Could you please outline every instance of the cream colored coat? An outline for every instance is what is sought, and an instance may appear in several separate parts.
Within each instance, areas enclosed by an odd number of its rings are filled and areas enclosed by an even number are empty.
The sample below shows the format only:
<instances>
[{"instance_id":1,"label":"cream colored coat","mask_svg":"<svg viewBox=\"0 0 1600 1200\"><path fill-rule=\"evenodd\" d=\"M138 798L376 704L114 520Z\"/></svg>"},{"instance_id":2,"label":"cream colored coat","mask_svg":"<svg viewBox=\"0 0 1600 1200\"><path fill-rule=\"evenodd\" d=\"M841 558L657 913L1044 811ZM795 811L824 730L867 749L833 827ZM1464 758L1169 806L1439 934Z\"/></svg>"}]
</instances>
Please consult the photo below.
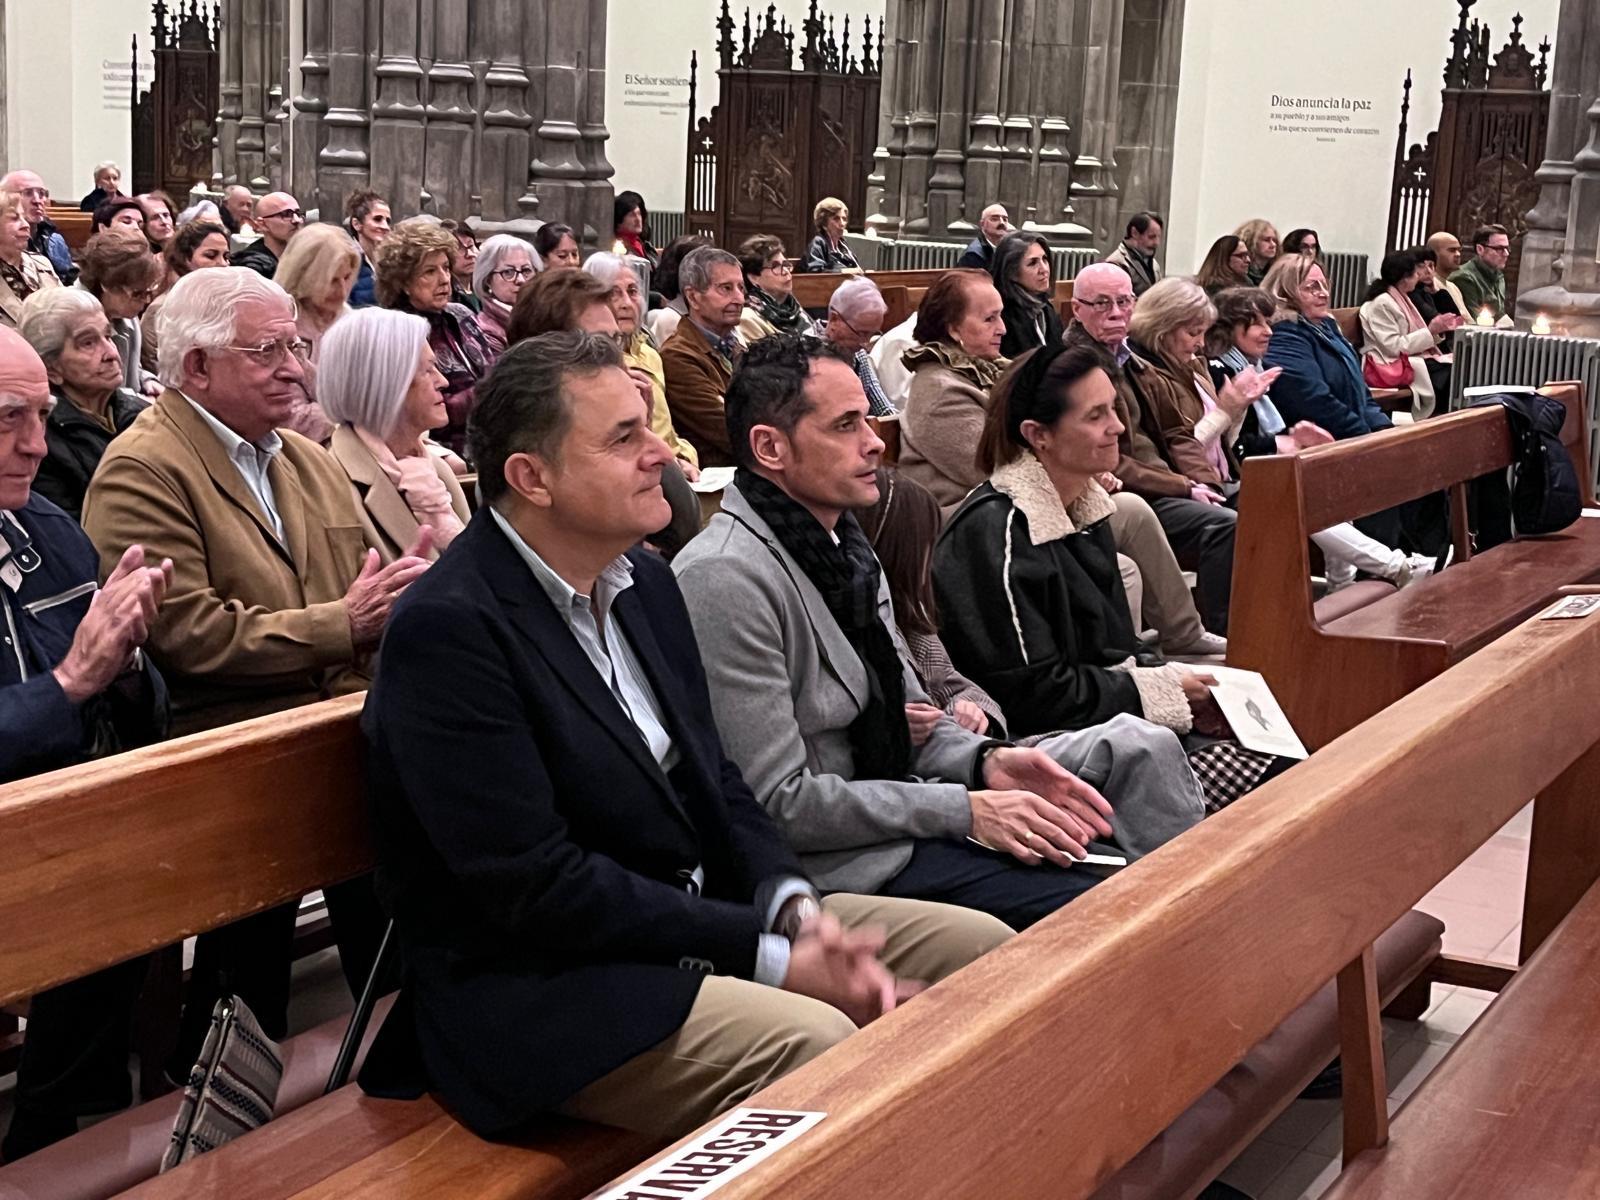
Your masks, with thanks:
<instances>
[{"instance_id":1,"label":"cream colored coat","mask_svg":"<svg viewBox=\"0 0 1600 1200\"><path fill-rule=\"evenodd\" d=\"M25 279L31 282L36 280L39 288L57 287L62 286L53 266L46 256L24 252L20 268ZM20 318L24 298L18 296L4 278L0 276L0 325L16 329Z\"/></svg>"},{"instance_id":2,"label":"cream colored coat","mask_svg":"<svg viewBox=\"0 0 1600 1200\"><path fill-rule=\"evenodd\" d=\"M349 425L340 425L333 432L330 450L347 476L367 546L377 549L385 565L394 561L415 541L420 525L404 498L358 434ZM446 461L438 455L428 454L431 463L449 493L456 516L465 524L471 516L465 495ZM429 557L437 558L437 548Z\"/></svg>"},{"instance_id":3,"label":"cream colored coat","mask_svg":"<svg viewBox=\"0 0 1600 1200\"><path fill-rule=\"evenodd\" d=\"M1370 357L1386 363L1405 357L1410 360L1414 377L1409 386L1412 393L1412 416L1418 420L1431 416L1437 406L1433 384L1422 355L1437 346L1438 340L1426 326L1412 331L1405 309L1387 292L1361 306L1360 315L1363 339L1362 349L1363 359Z\"/></svg>"}]
</instances>

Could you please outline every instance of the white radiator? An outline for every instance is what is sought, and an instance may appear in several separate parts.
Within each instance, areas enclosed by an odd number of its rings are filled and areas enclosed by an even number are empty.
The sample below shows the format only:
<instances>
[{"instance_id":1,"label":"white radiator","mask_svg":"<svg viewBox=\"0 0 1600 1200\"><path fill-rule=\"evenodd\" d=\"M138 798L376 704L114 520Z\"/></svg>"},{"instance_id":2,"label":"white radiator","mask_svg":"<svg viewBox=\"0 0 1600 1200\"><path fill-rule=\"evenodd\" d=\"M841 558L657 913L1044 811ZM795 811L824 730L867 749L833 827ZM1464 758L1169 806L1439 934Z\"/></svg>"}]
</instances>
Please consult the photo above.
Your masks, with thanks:
<instances>
[{"instance_id":1,"label":"white radiator","mask_svg":"<svg viewBox=\"0 0 1600 1200\"><path fill-rule=\"evenodd\" d=\"M1514 330L1497 330L1466 326L1456 332L1451 383L1451 408L1458 406L1464 388L1500 386L1540 386L1551 382L1577 380L1584 384L1590 435L1590 462L1600 482L1600 458L1597 454L1596 404L1600 401L1600 340L1546 335L1542 336Z\"/></svg>"},{"instance_id":2,"label":"white radiator","mask_svg":"<svg viewBox=\"0 0 1600 1200\"><path fill-rule=\"evenodd\" d=\"M1323 251L1319 256L1329 283L1332 308L1356 307L1361 304L1371 280L1369 273L1369 260L1367 255L1347 252Z\"/></svg>"}]
</instances>

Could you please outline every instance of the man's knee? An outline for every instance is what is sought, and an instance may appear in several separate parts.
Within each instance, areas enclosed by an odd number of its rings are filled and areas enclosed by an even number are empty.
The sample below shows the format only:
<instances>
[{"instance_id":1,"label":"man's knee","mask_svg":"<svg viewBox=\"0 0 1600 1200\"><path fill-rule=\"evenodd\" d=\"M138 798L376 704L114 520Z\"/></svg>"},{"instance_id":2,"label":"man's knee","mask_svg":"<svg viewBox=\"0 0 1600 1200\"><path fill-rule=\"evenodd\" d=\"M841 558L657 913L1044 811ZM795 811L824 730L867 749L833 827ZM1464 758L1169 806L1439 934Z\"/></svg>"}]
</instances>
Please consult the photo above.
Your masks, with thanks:
<instances>
[{"instance_id":1,"label":"man's knee","mask_svg":"<svg viewBox=\"0 0 1600 1200\"><path fill-rule=\"evenodd\" d=\"M785 1004L782 1016L772 1025L765 1040L764 1053L757 1055L755 1064L769 1082L794 1070L815 1058L857 1031L856 1025L845 1013L825 1003L805 997L795 997L808 1002Z\"/></svg>"}]
</instances>

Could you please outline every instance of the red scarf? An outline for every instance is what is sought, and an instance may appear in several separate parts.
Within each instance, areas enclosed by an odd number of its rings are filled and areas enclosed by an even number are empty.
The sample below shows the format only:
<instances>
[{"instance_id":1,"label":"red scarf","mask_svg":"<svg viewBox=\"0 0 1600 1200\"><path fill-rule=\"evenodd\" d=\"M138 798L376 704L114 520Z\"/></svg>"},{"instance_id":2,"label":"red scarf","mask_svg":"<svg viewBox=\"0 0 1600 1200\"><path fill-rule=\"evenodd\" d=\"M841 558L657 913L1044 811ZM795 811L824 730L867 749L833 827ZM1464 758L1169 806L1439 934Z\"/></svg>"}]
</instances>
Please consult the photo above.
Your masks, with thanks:
<instances>
[{"instance_id":1,"label":"red scarf","mask_svg":"<svg viewBox=\"0 0 1600 1200\"><path fill-rule=\"evenodd\" d=\"M619 240L627 247L628 253L636 257L647 258L641 234L626 230L621 230L618 234Z\"/></svg>"}]
</instances>

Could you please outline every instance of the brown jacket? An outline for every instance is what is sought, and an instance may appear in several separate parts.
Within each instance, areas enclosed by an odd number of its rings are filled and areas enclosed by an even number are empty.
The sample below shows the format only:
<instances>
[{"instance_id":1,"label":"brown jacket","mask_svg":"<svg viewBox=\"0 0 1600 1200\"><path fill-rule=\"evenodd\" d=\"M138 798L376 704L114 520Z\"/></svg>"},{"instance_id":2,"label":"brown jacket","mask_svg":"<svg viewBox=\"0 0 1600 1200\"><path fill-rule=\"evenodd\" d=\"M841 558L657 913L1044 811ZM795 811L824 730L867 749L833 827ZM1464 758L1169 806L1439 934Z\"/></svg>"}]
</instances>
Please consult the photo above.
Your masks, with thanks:
<instances>
[{"instance_id":1,"label":"brown jacket","mask_svg":"<svg viewBox=\"0 0 1600 1200\"><path fill-rule=\"evenodd\" d=\"M723 400L732 376L732 365L713 347L692 320L684 319L662 347L660 353L665 379L666 399L675 431L696 448L701 468L735 465L730 450Z\"/></svg>"},{"instance_id":2,"label":"brown jacket","mask_svg":"<svg viewBox=\"0 0 1600 1200\"><path fill-rule=\"evenodd\" d=\"M1203 388L1215 403L1216 392L1205 364L1196 359L1175 369L1157 354L1144 359L1146 367L1139 380L1149 416L1165 440L1168 456L1189 479L1216 487L1238 478L1238 465L1231 452L1230 438L1223 436L1222 443L1230 469L1229 479L1223 479L1204 448L1194 437L1195 427L1207 413L1197 388Z\"/></svg>"},{"instance_id":3,"label":"brown jacket","mask_svg":"<svg viewBox=\"0 0 1600 1200\"><path fill-rule=\"evenodd\" d=\"M402 495L351 426L340 424L333 432L329 449L348 478L350 492L355 502L366 545L377 549L385 565L394 561L415 541L420 524ZM449 493L457 517L465 524L471 516L466 498L452 470L442 457L430 454L430 462ZM430 557L437 558L437 550Z\"/></svg>"},{"instance_id":4,"label":"brown jacket","mask_svg":"<svg viewBox=\"0 0 1600 1200\"><path fill-rule=\"evenodd\" d=\"M1150 419L1141 396L1142 379L1151 368L1134 353L1115 378L1117 392L1116 413L1125 430L1119 438L1120 456L1115 474L1129 491L1147 499L1166 497L1189 497L1191 481L1177 469L1158 426ZM1089 335L1082 325L1075 321L1067 327L1064 341L1069 345L1093 345L1105 349Z\"/></svg>"},{"instance_id":5,"label":"brown jacket","mask_svg":"<svg viewBox=\"0 0 1600 1200\"><path fill-rule=\"evenodd\" d=\"M100 552L102 576L109 573L129 544L142 543L148 561L172 558L175 577L146 647L166 677L172 694L174 734L193 732L362 689L371 678L366 656L355 653L344 597L359 571L367 548L347 478L327 451L289 431L279 433L284 445L267 472L288 545L283 545L215 433L183 395L169 389L110 445L89 487L82 525Z\"/></svg>"},{"instance_id":6,"label":"brown jacket","mask_svg":"<svg viewBox=\"0 0 1600 1200\"><path fill-rule=\"evenodd\" d=\"M987 476L976 464L975 456L984 426L990 389L1003 371L1004 361L985 362L971 358L946 345L916 346L904 355L905 365L912 370L909 397L900 417L901 446L896 471L931 491L947 518Z\"/></svg>"},{"instance_id":7,"label":"brown jacket","mask_svg":"<svg viewBox=\"0 0 1600 1200\"><path fill-rule=\"evenodd\" d=\"M52 264L44 255L24 252L20 268L25 279L36 284L39 289L62 286ZM19 323L23 300L0 275L0 326L15 328Z\"/></svg>"}]
</instances>

